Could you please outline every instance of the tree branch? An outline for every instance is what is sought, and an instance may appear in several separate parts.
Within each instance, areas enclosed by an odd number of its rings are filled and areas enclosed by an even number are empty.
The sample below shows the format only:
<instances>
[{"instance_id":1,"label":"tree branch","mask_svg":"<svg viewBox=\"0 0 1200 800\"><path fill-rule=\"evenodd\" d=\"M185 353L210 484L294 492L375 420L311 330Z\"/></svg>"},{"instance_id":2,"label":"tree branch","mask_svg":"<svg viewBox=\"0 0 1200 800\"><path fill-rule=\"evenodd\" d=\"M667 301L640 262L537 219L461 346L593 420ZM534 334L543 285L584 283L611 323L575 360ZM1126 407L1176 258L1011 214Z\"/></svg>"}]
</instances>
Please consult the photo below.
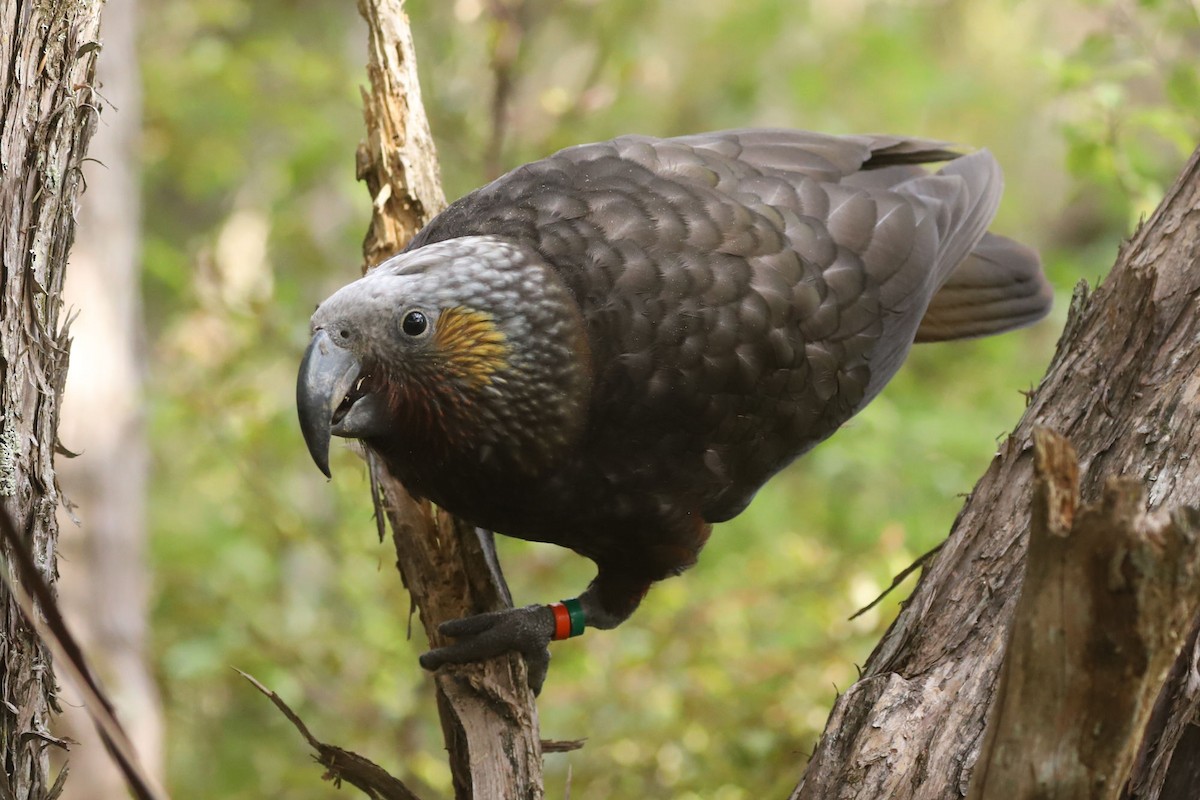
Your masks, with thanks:
<instances>
[{"instance_id":1,"label":"tree branch","mask_svg":"<svg viewBox=\"0 0 1200 800\"><path fill-rule=\"evenodd\" d=\"M1196 311L1200 272L1194 266L1200 243L1200 151L1196 152L1154 215L1122 250L1109 278L1089 297L1085 287L1078 288L1055 357L1024 416L970 496L947 541L865 667L863 678L838 699L820 743L792 798L940 798L965 794L971 770L981 750L986 712L990 705L1025 569L1029 502L1033 489L1033 428L1043 425L1065 434L1078 449L1084 501L1101 499L1107 475L1129 476L1149 486L1149 507L1200 505L1200 318ZM1186 739L1186 724L1174 742L1161 737L1143 747L1158 765L1169 761L1175 742ZM1170 684L1165 691L1177 697L1183 687ZM1137 786L1143 773L1135 771L1131 781Z\"/></svg>"},{"instance_id":2,"label":"tree branch","mask_svg":"<svg viewBox=\"0 0 1200 800\"><path fill-rule=\"evenodd\" d=\"M300 733L315 752L315 758L326 770L325 779L331 781L340 788L343 781L356 787L373 800L421 800L407 786L373 762L351 751L322 742L313 735L306 724L279 695L246 672L235 670L261 693L269 699Z\"/></svg>"},{"instance_id":3,"label":"tree branch","mask_svg":"<svg viewBox=\"0 0 1200 800\"><path fill-rule=\"evenodd\" d=\"M359 8L370 28L370 89L363 92L367 138L358 151L358 173L371 192L375 213L363 248L368 267L399 251L444 204L432 138L420 99L413 42L401 0L360 0ZM536 707L528 687L524 661L518 654L511 654L482 664L444 667L437 672L438 702L457 798L538 798L542 796L541 755ZM377 511L391 523L400 572L418 608L431 645L445 644L436 627L442 622L500 608L507 604L507 590L490 568L477 532L446 514L434 512L427 503L416 503L373 457L369 459Z\"/></svg>"}]
</instances>

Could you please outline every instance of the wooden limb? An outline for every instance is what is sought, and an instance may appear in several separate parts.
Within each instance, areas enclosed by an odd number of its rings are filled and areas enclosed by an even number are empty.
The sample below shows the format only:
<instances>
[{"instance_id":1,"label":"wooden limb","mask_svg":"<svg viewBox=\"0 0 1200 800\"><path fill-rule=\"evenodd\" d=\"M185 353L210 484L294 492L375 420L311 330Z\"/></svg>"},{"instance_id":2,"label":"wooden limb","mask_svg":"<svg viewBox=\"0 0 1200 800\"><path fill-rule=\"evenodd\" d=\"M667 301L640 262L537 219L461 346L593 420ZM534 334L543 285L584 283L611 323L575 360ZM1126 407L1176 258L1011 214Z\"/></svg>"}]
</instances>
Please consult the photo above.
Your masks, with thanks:
<instances>
[{"instance_id":1,"label":"wooden limb","mask_svg":"<svg viewBox=\"0 0 1200 800\"><path fill-rule=\"evenodd\" d=\"M326 770L325 778L340 788L343 782L353 785L374 800L421 800L407 786L373 762L355 753L336 746L323 743L315 737L305 723L278 694L264 685L250 674L237 670L246 680L271 701L302 735L315 752L315 758Z\"/></svg>"},{"instance_id":2,"label":"wooden limb","mask_svg":"<svg viewBox=\"0 0 1200 800\"><path fill-rule=\"evenodd\" d=\"M439 707L457 798L541 797L541 753L537 712L527 681L525 663L519 655L511 654L482 663L441 667L436 676ZM502 589L491 578L484 553L474 529L425 503L416 503L398 482L389 479L382 467L372 459L372 473L383 478L379 484L383 509L391 525L401 574L419 610L432 647L449 643L436 630L440 622L504 607Z\"/></svg>"},{"instance_id":3,"label":"wooden limb","mask_svg":"<svg viewBox=\"0 0 1200 800\"><path fill-rule=\"evenodd\" d=\"M401 0L360 0L359 7L370 28L370 89L363 92L367 137L358 152L358 175L369 187L374 203L374 216L363 247L368 267L402 250L414 234L445 205L433 143L420 98L413 41ZM437 672L438 702L457 798L540 798L542 794L541 755L536 707L528 687L524 662L518 655L508 655L482 664L444 667ZM505 607L507 592L497 571L494 576L475 530L444 513L435 513L428 504L414 501L374 458L369 459L377 511L391 523L400 571L434 647L445 643L436 628L442 622Z\"/></svg>"},{"instance_id":4,"label":"wooden limb","mask_svg":"<svg viewBox=\"0 0 1200 800\"><path fill-rule=\"evenodd\" d=\"M167 796L143 766L136 750L116 715L114 705L97 680L89 660L66 624L53 590L38 568L34 554L7 509L0 503L0 536L6 552L7 568L0 571L0 581L21 610L24 619L41 643L53 654L56 672L68 680L76 691L130 793L138 800L166 800ZM38 731L38 740L67 749L67 742L53 737L46 731Z\"/></svg>"},{"instance_id":5,"label":"wooden limb","mask_svg":"<svg viewBox=\"0 0 1200 800\"><path fill-rule=\"evenodd\" d=\"M413 40L403 0L359 0L359 10L368 24L369 46L367 72L371 86L362 89L366 137L357 150L357 178L367 184L375 210L364 243L365 265L371 267L400 251L426 223L446 206L434 141L421 98Z\"/></svg>"},{"instance_id":6,"label":"wooden limb","mask_svg":"<svg viewBox=\"0 0 1200 800\"><path fill-rule=\"evenodd\" d=\"M1056 355L1024 416L966 502L945 545L923 574L914 593L866 664L861 679L838 699L827 726L793 798L941 798L965 795L982 739L1025 569L1029 502L1033 489L1033 429L1042 425L1065 434L1079 451L1082 499L1092 503L1103 497L1107 475L1126 476L1148 486L1149 507L1200 505L1200 275L1194 264L1200 245L1200 151L1196 152L1156 212L1122 250L1110 275L1091 297L1084 285L1076 293ZM1155 768L1166 777L1175 747L1190 741L1186 724L1155 729L1142 749L1153 756L1136 762L1130 785L1143 786L1144 770ZM1157 788L1136 796L1159 797Z\"/></svg>"},{"instance_id":7,"label":"wooden limb","mask_svg":"<svg viewBox=\"0 0 1200 800\"><path fill-rule=\"evenodd\" d=\"M971 782L970 798L982 800L1045 796L1091 800L1118 798L1134 760L1158 692L1200 607L1200 513L1188 508L1170 514L1145 512L1145 490L1136 479L1109 478L1100 504L1079 506L1077 458L1068 441L1045 429L1035 431L1035 483L1027 569L984 745Z\"/></svg>"},{"instance_id":8,"label":"wooden limb","mask_svg":"<svg viewBox=\"0 0 1200 800\"><path fill-rule=\"evenodd\" d=\"M865 606L861 608L849 617L851 621L873 609L906 580L914 572L923 568L940 550L943 544L938 544L895 575L890 585Z\"/></svg>"}]
</instances>

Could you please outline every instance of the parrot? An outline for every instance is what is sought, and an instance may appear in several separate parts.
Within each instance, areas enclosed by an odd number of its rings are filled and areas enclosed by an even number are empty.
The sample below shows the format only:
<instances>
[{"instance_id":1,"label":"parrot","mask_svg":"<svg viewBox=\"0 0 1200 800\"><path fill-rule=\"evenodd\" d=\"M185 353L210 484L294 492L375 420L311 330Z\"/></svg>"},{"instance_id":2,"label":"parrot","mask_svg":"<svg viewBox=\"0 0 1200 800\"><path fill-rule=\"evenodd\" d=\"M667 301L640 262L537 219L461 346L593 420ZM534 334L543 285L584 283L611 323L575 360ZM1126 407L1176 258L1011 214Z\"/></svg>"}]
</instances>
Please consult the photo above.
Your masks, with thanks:
<instances>
[{"instance_id":1,"label":"parrot","mask_svg":"<svg viewBox=\"0 0 1200 800\"><path fill-rule=\"evenodd\" d=\"M550 642L595 629L613 629L632 615L652 585L693 566L714 525L739 515L767 480L828 437L870 402L896 373L914 344L991 335L1030 324L1046 316L1054 296L1035 249L988 231L1002 195L1003 175L993 154L926 139L763 128L730 130L668 138L633 135L568 148L515 169L447 206L400 251L318 305L297 380L298 417L311 458L328 478L331 436L358 439L411 492L490 532L566 547L596 563L596 576L575 599L495 611L441 624L451 642L420 657L426 670L516 651L526 657L530 686L538 692L547 674Z\"/></svg>"}]
</instances>

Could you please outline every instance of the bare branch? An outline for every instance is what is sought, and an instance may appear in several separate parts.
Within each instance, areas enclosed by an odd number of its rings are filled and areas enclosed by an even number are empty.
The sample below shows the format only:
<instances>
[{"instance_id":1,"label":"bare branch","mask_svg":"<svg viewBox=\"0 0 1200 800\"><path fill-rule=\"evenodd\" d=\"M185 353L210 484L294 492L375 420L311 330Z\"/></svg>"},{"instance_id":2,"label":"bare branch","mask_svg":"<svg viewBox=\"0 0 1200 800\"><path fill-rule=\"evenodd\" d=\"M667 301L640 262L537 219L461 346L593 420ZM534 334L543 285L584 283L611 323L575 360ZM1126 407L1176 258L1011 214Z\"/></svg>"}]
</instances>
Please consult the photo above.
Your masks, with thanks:
<instances>
[{"instance_id":1,"label":"bare branch","mask_svg":"<svg viewBox=\"0 0 1200 800\"><path fill-rule=\"evenodd\" d=\"M252 676L240 670L235 670L272 702L297 729L316 753L315 758L327 771L324 777L340 787L343 781L351 784L374 800L421 800L407 786L373 762L355 753L336 746L326 744L316 739L302 719L275 693Z\"/></svg>"},{"instance_id":2,"label":"bare branch","mask_svg":"<svg viewBox=\"0 0 1200 800\"><path fill-rule=\"evenodd\" d=\"M368 266L399 251L445 203L439 183L436 154L420 98L412 39L401 0L359 0L370 30L370 89L363 92L367 139L359 151L359 177L366 181L374 200L374 216L363 247ZM541 755L536 707L528 687L524 661L512 654L482 664L444 667L437 673L438 703L457 798L537 798L542 796ZM491 567L475 530L444 514L435 514L427 503L416 503L373 457L369 459L377 513L391 522L399 570L420 612L427 635L434 646L443 642L436 628L442 622L506 606L507 590Z\"/></svg>"},{"instance_id":3,"label":"bare branch","mask_svg":"<svg viewBox=\"0 0 1200 800\"><path fill-rule=\"evenodd\" d=\"M58 671L68 679L79 694L105 745L121 772L130 790L138 800L166 800L167 796L143 767L136 750L116 716L113 704L98 682L84 652L66 625L52 590L36 567L34 556L7 509L0 503L0 532L14 572L0 571L0 578L21 610L26 621L53 654ZM43 735L44 739L65 746L60 742Z\"/></svg>"}]
</instances>

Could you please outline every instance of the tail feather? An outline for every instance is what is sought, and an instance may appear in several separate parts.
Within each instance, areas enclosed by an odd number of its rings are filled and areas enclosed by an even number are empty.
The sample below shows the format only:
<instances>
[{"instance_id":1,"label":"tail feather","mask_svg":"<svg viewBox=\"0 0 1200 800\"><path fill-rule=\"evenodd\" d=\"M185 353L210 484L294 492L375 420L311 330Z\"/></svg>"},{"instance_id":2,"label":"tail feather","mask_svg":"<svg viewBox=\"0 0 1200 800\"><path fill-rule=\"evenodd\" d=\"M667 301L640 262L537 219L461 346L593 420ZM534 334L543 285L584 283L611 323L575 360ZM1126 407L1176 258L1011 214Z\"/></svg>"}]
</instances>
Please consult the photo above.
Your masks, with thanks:
<instances>
[{"instance_id":1,"label":"tail feather","mask_svg":"<svg viewBox=\"0 0 1200 800\"><path fill-rule=\"evenodd\" d=\"M1053 292L1043 273L1037 251L1006 238L990 233L985 235L962 263L957 266L933 298L916 334L915 342L932 342L985 336L1032 324L1046 315L1052 304Z\"/></svg>"}]
</instances>

